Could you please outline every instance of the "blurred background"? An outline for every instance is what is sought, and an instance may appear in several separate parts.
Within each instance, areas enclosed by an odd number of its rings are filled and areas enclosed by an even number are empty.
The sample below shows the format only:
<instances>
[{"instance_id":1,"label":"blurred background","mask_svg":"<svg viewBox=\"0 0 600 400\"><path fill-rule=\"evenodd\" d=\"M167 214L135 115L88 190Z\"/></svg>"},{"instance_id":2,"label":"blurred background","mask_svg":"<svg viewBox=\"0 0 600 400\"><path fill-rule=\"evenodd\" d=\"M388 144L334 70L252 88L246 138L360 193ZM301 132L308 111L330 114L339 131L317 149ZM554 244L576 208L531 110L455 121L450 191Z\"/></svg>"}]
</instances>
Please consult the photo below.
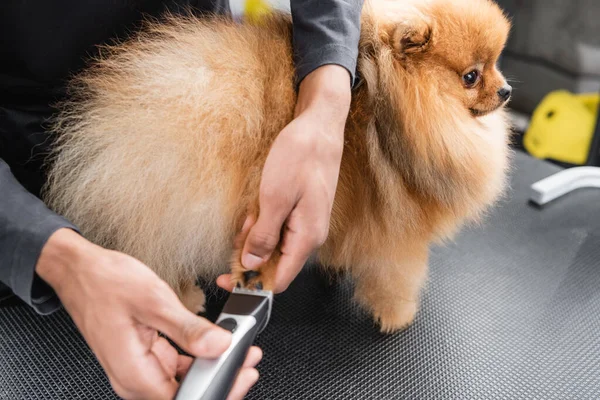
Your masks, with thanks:
<instances>
[{"instance_id":1,"label":"blurred background","mask_svg":"<svg viewBox=\"0 0 600 400\"><path fill-rule=\"evenodd\" d=\"M496 0L512 19L513 27L508 43L499 66L515 89L510 105L513 113L517 135L516 140L528 153L538 158L548 159L564 166L589 164L598 165L597 149L590 149L597 121L600 86L600 25L598 19L600 12L600 0Z\"/></svg>"}]
</instances>

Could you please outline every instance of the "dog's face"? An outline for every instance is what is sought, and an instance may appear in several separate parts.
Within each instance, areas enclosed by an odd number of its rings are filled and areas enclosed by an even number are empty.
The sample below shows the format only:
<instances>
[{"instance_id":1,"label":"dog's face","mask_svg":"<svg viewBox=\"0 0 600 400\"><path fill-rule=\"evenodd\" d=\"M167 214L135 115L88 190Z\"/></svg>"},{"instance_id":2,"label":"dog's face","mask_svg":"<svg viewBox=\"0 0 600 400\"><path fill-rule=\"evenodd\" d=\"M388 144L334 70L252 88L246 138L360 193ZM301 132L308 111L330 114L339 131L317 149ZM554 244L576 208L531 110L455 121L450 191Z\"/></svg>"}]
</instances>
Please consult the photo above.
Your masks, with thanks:
<instances>
[{"instance_id":1,"label":"dog's face","mask_svg":"<svg viewBox=\"0 0 600 400\"><path fill-rule=\"evenodd\" d=\"M440 92L458 99L473 116L481 116L489 113L506 104L510 97L512 89L497 68L498 59L504 47L510 28L510 24L498 6L490 0L430 0L428 6L419 14L408 21L397 24L391 36L402 62L406 63L408 68L416 67L423 78L436 82Z\"/></svg>"}]
</instances>

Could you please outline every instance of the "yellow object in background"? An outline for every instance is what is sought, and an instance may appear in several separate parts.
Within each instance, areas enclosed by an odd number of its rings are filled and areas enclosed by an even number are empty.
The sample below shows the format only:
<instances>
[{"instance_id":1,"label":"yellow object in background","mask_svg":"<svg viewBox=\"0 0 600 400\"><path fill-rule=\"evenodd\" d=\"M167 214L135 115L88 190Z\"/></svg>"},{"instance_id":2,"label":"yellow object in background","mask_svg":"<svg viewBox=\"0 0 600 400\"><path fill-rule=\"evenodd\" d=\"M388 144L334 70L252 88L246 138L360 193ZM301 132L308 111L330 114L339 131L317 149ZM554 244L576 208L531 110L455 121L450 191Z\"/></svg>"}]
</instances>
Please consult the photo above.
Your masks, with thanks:
<instances>
[{"instance_id":1,"label":"yellow object in background","mask_svg":"<svg viewBox=\"0 0 600 400\"><path fill-rule=\"evenodd\" d=\"M248 21L253 22L258 22L262 16L269 14L271 12L272 8L268 2L264 0L246 0L244 10L244 16Z\"/></svg>"},{"instance_id":2,"label":"yellow object in background","mask_svg":"<svg viewBox=\"0 0 600 400\"><path fill-rule=\"evenodd\" d=\"M570 164L583 165L587 160L598 113L598 107L600 100L600 94L576 94L563 90L548 93L534 111L529 125L523 137L523 144L526 150L536 158L545 159L550 159Z\"/></svg>"}]
</instances>

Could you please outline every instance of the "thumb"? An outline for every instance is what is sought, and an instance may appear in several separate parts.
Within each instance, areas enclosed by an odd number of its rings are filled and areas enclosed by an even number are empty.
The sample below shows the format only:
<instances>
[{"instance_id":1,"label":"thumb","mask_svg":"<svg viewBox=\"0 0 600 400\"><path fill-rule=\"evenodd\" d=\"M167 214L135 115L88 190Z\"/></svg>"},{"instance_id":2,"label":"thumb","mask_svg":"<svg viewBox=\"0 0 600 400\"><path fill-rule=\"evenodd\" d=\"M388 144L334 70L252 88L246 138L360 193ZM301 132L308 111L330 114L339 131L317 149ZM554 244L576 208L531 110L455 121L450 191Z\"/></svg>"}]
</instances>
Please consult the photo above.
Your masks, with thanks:
<instances>
[{"instance_id":1,"label":"thumb","mask_svg":"<svg viewBox=\"0 0 600 400\"><path fill-rule=\"evenodd\" d=\"M247 269L255 269L259 267L268 260L274 250L280 241L281 235L282 227L292 208L280 206L278 207L268 207L265 209L261 209L258 219L251 229L245 241L241 259L242 265Z\"/></svg>"},{"instance_id":2,"label":"thumb","mask_svg":"<svg viewBox=\"0 0 600 400\"><path fill-rule=\"evenodd\" d=\"M215 358L222 354L229 346L231 342L231 333L220 327L186 309L173 292L173 299L166 304L152 305L152 302L147 302L148 305L141 314L138 320L141 323L156 329L164 334L172 340L184 350L195 357L210 358Z\"/></svg>"}]
</instances>

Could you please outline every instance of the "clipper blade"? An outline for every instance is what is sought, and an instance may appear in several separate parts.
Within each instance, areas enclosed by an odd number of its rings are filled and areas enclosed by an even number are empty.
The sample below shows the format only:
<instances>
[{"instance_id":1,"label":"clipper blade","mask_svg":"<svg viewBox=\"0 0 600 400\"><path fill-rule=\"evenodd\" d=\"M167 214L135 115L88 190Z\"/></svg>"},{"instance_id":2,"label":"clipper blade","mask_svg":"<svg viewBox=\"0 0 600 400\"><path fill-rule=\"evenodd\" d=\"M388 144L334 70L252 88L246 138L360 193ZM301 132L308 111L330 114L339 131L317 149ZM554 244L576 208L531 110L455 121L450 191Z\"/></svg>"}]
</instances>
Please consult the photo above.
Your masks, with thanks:
<instances>
[{"instance_id":1,"label":"clipper blade","mask_svg":"<svg viewBox=\"0 0 600 400\"><path fill-rule=\"evenodd\" d=\"M262 321L259 329L259 333L262 332L269 322L272 309L273 297L273 292L266 290L251 289L241 288L235 287L230 295L230 299L233 297L254 296L258 297L265 298L268 303L267 308L266 318Z\"/></svg>"}]
</instances>

